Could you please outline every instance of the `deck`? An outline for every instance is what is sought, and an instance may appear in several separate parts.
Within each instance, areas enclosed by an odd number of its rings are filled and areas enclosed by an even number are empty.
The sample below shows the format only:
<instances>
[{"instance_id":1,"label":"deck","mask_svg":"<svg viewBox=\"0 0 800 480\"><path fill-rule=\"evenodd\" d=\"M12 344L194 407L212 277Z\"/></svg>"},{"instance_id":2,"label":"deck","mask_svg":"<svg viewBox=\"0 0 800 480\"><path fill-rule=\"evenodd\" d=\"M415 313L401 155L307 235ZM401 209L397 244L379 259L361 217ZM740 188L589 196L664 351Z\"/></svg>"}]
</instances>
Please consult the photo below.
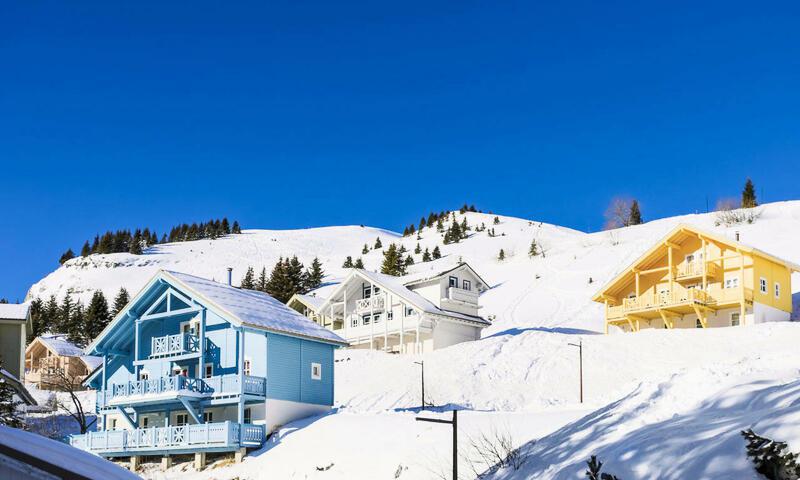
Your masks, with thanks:
<instances>
[{"instance_id":1,"label":"deck","mask_svg":"<svg viewBox=\"0 0 800 480\"><path fill-rule=\"evenodd\" d=\"M201 379L182 376L162 377L109 385L106 390L97 392L96 404L98 408L163 402L164 400L175 399L179 396L191 397L201 399L237 395L242 391L246 395L257 397L264 397L266 393L266 381L265 377L243 376L244 382L243 389L240 389L240 376L236 374L230 374Z\"/></svg>"},{"instance_id":2,"label":"deck","mask_svg":"<svg viewBox=\"0 0 800 480\"><path fill-rule=\"evenodd\" d=\"M91 432L81 435L73 435L70 439L70 444L74 447L107 457L141 455L185 454L199 452L217 452L234 451L240 448L256 448L263 444L265 437L264 426L226 421L224 422L163 427L138 428L133 430L118 430Z\"/></svg>"}]
</instances>

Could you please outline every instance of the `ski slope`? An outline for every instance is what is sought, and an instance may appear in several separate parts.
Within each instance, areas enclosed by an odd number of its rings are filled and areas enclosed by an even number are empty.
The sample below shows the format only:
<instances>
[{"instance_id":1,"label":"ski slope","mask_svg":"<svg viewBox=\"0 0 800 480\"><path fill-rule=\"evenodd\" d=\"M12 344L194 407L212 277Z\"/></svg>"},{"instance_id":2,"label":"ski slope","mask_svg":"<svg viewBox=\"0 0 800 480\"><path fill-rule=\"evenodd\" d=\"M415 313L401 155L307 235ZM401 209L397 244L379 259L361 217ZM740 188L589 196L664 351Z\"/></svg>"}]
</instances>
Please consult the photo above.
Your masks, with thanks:
<instances>
[{"instance_id":1,"label":"ski slope","mask_svg":"<svg viewBox=\"0 0 800 480\"><path fill-rule=\"evenodd\" d=\"M460 431L466 437L505 428L529 458L521 469L492 472L489 478L582 479L585 462L592 453L600 456L609 471L626 479L673 478L756 478L744 456L744 444L737 432L746 427L788 442L794 451L800 451L799 322L704 330L644 331L637 334L602 335L602 307L589 299L601 286L675 226L686 222L731 238L739 231L742 242L800 264L800 200L762 205L755 223L727 227L715 225L715 214L685 215L606 232L586 233L534 221L509 217L472 213L465 214L472 228L483 223L497 235L472 231L468 240L444 246L436 230L423 229L419 239L369 227L335 227L288 231L249 230L226 239L161 245L140 256L117 254L71 260L31 288L30 296L73 294L85 299L98 287L111 297L122 284L133 293L160 267L221 280L230 265L237 283L248 266L270 268L279 257L296 254L306 265L317 255L323 263L329 290L345 273L340 265L346 256L362 257L368 269L378 269L383 250L360 254L363 244L401 242L412 253L418 241L422 249L439 246L447 261L467 260L493 288L481 296L482 315L494 321L480 340L417 356L396 356L373 351L337 351L335 413L290 424L271 438L267 446L237 466L221 460L202 473L183 463L164 473L148 466L146 477L175 478L191 473L195 478L428 479L449 468L448 443L447 427L419 425L410 409L420 404L418 361L425 360L426 397L435 404L463 409ZM580 341L584 346L585 403L579 404L577 350L568 344ZM800 308L800 275L793 276L795 315ZM527 252L533 238L543 248L543 254L529 259ZM462 470L468 471L473 455L468 448L461 454ZM496 258L501 247L507 255L503 262Z\"/></svg>"}]
</instances>

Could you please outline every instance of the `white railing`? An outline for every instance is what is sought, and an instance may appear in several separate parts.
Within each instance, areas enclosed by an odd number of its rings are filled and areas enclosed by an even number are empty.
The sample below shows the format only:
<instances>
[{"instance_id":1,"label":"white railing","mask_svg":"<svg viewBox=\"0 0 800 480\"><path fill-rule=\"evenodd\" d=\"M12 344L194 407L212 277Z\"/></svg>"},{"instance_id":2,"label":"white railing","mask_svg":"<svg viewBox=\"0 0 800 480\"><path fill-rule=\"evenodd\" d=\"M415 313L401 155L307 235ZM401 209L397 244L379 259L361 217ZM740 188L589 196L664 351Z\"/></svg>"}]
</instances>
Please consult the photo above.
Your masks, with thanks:
<instances>
[{"instance_id":1,"label":"white railing","mask_svg":"<svg viewBox=\"0 0 800 480\"><path fill-rule=\"evenodd\" d=\"M229 374L202 379L198 379L182 376L163 377L110 385L105 392L97 391L97 407L106 407L113 399L122 399L123 403L149 400L145 395L170 393L185 390L209 396L225 394L240 394L240 378L238 374ZM244 393L253 395L264 396L266 391L266 381L265 377L244 376Z\"/></svg>"},{"instance_id":2,"label":"white railing","mask_svg":"<svg viewBox=\"0 0 800 480\"><path fill-rule=\"evenodd\" d=\"M457 301L474 304L477 304L479 295L478 292L463 289L455 287L448 287L448 298L452 300Z\"/></svg>"},{"instance_id":3,"label":"white railing","mask_svg":"<svg viewBox=\"0 0 800 480\"><path fill-rule=\"evenodd\" d=\"M159 357L196 352L199 350L199 336L187 333L178 333L180 334L169 335L151 338L151 349L150 358Z\"/></svg>"},{"instance_id":4,"label":"white railing","mask_svg":"<svg viewBox=\"0 0 800 480\"><path fill-rule=\"evenodd\" d=\"M382 295L361 299L356 300L356 312L363 312L371 310L382 310L385 305L385 297Z\"/></svg>"},{"instance_id":5,"label":"white railing","mask_svg":"<svg viewBox=\"0 0 800 480\"><path fill-rule=\"evenodd\" d=\"M240 392L240 378L238 374L228 374L230 375L215 376L204 380L206 388L205 392L211 394L236 394ZM244 393L255 395L264 396L266 389L266 379L262 377L244 375Z\"/></svg>"},{"instance_id":6,"label":"white railing","mask_svg":"<svg viewBox=\"0 0 800 480\"><path fill-rule=\"evenodd\" d=\"M211 448L249 446L261 446L265 437L264 427L260 425L244 424L227 421L223 422L163 427L139 428L132 430L90 432L82 435L75 435L70 438L70 444L74 447L97 453L115 452L124 453L155 451L184 450Z\"/></svg>"}]
</instances>

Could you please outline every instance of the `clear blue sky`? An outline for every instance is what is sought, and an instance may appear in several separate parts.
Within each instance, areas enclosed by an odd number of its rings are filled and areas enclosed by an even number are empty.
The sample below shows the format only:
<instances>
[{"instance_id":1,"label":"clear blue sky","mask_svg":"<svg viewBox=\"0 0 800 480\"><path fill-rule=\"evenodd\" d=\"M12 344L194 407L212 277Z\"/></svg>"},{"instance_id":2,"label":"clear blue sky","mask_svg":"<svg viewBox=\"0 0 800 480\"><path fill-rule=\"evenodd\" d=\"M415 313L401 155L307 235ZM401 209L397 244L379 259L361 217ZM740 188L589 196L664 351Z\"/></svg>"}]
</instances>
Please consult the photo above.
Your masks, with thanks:
<instances>
[{"instance_id":1,"label":"clear blue sky","mask_svg":"<svg viewBox=\"0 0 800 480\"><path fill-rule=\"evenodd\" d=\"M56 267L61 252L106 229L150 226L161 232L170 225L227 215L251 228L291 228L338 224L366 224L399 230L426 212L472 203L483 209L590 230L601 228L605 207L615 194L639 198L646 219L703 210L721 197L738 196L745 177L752 176L762 201L798 198L800 191L800 19L799 3L653 2L241 2L16 2L4 2L0 12L0 199L0 297L22 298L29 285Z\"/></svg>"}]
</instances>

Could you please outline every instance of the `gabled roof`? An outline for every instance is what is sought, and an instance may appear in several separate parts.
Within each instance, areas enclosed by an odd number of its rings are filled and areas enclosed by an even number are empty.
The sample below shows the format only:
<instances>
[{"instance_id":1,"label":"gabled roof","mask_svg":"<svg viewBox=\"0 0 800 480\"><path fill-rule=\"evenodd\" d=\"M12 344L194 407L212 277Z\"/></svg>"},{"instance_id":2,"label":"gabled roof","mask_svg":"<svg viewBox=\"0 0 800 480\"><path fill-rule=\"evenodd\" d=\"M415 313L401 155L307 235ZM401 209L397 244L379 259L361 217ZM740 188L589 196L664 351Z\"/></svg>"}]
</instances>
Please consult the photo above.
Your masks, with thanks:
<instances>
[{"instance_id":1,"label":"gabled roof","mask_svg":"<svg viewBox=\"0 0 800 480\"><path fill-rule=\"evenodd\" d=\"M316 312L319 312L322 305L325 301L324 297L315 295L307 294L294 294L287 304L288 305L296 301L297 301L303 304Z\"/></svg>"},{"instance_id":2,"label":"gabled roof","mask_svg":"<svg viewBox=\"0 0 800 480\"><path fill-rule=\"evenodd\" d=\"M405 277L398 277L385 274L358 269L353 269L351 272L331 294L325 301L320 308L323 309L329 306L331 300L340 294L343 289L347 288L348 283L353 279L358 277L374 283L382 288L403 299L411 305L423 312L433 315L448 317L463 321L485 325L490 325L491 323L479 316L474 316L446 310L442 310L427 299L406 287L405 281Z\"/></svg>"},{"instance_id":3,"label":"gabled roof","mask_svg":"<svg viewBox=\"0 0 800 480\"><path fill-rule=\"evenodd\" d=\"M235 326L241 326L340 345L347 345L346 341L334 333L312 322L302 315L265 293L238 288L210 280L179 272L160 270L148 283L126 306L85 350L89 354L95 352L99 344L121 323L131 314L136 315L132 309L150 294L156 284L163 282L172 286L201 305L214 311Z\"/></svg>"},{"instance_id":4,"label":"gabled roof","mask_svg":"<svg viewBox=\"0 0 800 480\"><path fill-rule=\"evenodd\" d=\"M413 265L409 274L402 276L404 285L408 286L438 279L450 273L463 267L467 269L484 285L489 289L489 284L467 263L460 258L454 259L448 256L429 262L424 262Z\"/></svg>"},{"instance_id":5,"label":"gabled roof","mask_svg":"<svg viewBox=\"0 0 800 480\"><path fill-rule=\"evenodd\" d=\"M0 319L7 320L18 320L23 321L27 320L29 312L29 304L0 304Z\"/></svg>"},{"instance_id":6,"label":"gabled roof","mask_svg":"<svg viewBox=\"0 0 800 480\"><path fill-rule=\"evenodd\" d=\"M26 349L26 353L30 351L37 341L43 345L56 355L61 356L83 356L83 350L79 347L67 340L67 335L59 334L43 334L32 341Z\"/></svg>"},{"instance_id":7,"label":"gabled roof","mask_svg":"<svg viewBox=\"0 0 800 480\"><path fill-rule=\"evenodd\" d=\"M756 248L718 234L702 230L695 226L687 224L679 224L650 248L603 286L593 297L593 301L602 302L604 293L625 279L632 271L653 260L657 255L661 258L660 250L664 247L666 242L682 238L688 233L705 238L719 244L725 245L728 249L737 250L781 264L793 271L800 272L800 265L775 256Z\"/></svg>"}]
</instances>

